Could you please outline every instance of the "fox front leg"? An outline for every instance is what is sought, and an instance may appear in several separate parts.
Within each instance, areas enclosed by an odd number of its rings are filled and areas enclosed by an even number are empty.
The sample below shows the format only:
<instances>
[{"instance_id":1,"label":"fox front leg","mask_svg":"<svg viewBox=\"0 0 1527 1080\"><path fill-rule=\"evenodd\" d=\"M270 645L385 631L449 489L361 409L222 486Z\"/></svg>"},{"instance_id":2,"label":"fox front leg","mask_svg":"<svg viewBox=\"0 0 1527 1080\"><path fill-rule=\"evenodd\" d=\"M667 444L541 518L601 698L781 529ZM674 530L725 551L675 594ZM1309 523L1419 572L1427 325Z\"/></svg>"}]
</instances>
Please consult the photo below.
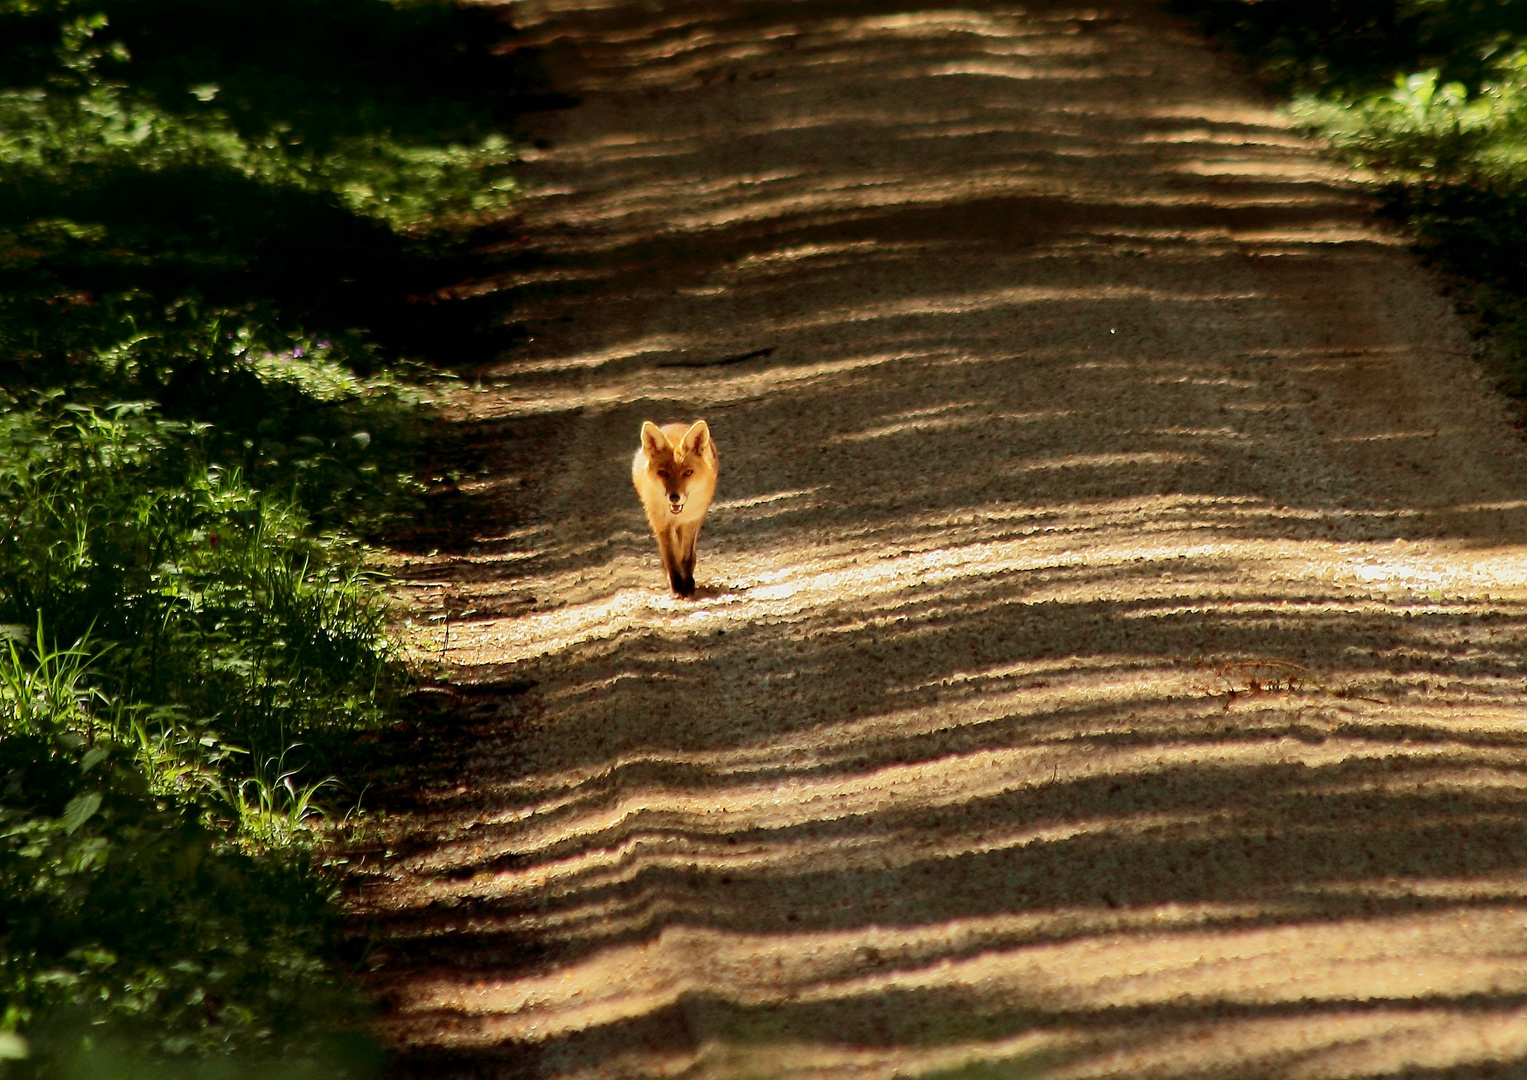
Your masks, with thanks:
<instances>
[{"instance_id":1,"label":"fox front leg","mask_svg":"<svg viewBox=\"0 0 1527 1080\"><path fill-rule=\"evenodd\" d=\"M680 568L683 579L687 587L686 595L692 594L695 589L694 572L697 542L700 526L699 521L678 528Z\"/></svg>"},{"instance_id":2,"label":"fox front leg","mask_svg":"<svg viewBox=\"0 0 1527 1080\"><path fill-rule=\"evenodd\" d=\"M677 528L669 528L662 531L659 535L659 547L664 569L669 581L672 592L679 596L689 596L695 591L692 575L692 558L686 569L681 530Z\"/></svg>"}]
</instances>

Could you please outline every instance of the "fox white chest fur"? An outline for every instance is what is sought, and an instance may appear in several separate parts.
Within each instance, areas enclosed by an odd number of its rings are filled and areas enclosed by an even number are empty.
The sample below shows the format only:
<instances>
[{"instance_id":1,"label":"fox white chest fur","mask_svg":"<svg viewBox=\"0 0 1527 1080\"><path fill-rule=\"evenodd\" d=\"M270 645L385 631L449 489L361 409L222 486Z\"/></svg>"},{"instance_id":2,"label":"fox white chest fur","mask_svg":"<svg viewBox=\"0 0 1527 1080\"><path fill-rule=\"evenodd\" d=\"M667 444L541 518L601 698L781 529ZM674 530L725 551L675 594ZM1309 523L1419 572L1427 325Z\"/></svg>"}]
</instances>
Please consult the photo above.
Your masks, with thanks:
<instances>
[{"instance_id":1,"label":"fox white chest fur","mask_svg":"<svg viewBox=\"0 0 1527 1080\"><path fill-rule=\"evenodd\" d=\"M673 593L685 597L695 593L694 568L698 535L715 491L719 468L719 457L706 422L700 419L689 425L671 424L660 427L648 420L641 428L641 444L633 460L632 479L657 540L660 556Z\"/></svg>"}]
</instances>

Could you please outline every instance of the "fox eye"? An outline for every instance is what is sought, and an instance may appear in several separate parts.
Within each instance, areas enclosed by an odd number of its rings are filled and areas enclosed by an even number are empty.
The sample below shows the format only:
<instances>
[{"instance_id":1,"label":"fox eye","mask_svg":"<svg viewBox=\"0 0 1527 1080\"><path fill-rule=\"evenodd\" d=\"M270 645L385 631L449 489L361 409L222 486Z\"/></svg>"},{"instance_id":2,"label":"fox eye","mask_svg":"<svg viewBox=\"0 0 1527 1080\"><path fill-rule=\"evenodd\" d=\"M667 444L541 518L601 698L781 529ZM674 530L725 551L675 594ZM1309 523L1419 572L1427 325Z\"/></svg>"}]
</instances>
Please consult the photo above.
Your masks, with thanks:
<instances>
[{"instance_id":1,"label":"fox eye","mask_svg":"<svg viewBox=\"0 0 1527 1080\"><path fill-rule=\"evenodd\" d=\"M670 474L669 474L668 470L662 469L658 469L658 475L663 478L668 478Z\"/></svg>"},{"instance_id":2,"label":"fox eye","mask_svg":"<svg viewBox=\"0 0 1527 1080\"><path fill-rule=\"evenodd\" d=\"M683 476L686 477L693 475L694 469L688 469L683 472Z\"/></svg>"}]
</instances>

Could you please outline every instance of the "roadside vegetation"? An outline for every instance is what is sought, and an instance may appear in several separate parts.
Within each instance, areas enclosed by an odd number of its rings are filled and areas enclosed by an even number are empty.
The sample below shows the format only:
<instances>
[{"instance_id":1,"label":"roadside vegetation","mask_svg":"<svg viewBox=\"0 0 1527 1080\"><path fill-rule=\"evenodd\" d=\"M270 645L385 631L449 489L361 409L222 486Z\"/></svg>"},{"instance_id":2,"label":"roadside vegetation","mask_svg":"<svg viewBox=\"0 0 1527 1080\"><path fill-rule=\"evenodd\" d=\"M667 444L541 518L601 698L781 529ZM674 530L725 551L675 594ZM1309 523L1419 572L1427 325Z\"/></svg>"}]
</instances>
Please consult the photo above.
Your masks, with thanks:
<instances>
[{"instance_id":1,"label":"roadside vegetation","mask_svg":"<svg viewBox=\"0 0 1527 1080\"><path fill-rule=\"evenodd\" d=\"M1176 0L1178 8L1252 57L1275 88L1291 95L1296 115L1354 163L1374 170L1389 212L1411 229L1421 249L1457 279L1459 305L1478 316L1507 393L1527 396L1527 200L1527 6L1511 0L1339 0L1315 5L1296 0Z\"/></svg>"},{"instance_id":2,"label":"roadside vegetation","mask_svg":"<svg viewBox=\"0 0 1527 1080\"><path fill-rule=\"evenodd\" d=\"M0 0L0 1075L11 1078L363 1076L378 1065L335 952L331 878L320 863L313 825L357 803L341 747L388 719L410 677L388 630L386 596L362 541L418 507L417 457L433 369L451 350L419 298L459 275L472 230L514 198L507 120L529 100L520 59L489 51L507 35L491 11L416 0Z\"/></svg>"}]
</instances>

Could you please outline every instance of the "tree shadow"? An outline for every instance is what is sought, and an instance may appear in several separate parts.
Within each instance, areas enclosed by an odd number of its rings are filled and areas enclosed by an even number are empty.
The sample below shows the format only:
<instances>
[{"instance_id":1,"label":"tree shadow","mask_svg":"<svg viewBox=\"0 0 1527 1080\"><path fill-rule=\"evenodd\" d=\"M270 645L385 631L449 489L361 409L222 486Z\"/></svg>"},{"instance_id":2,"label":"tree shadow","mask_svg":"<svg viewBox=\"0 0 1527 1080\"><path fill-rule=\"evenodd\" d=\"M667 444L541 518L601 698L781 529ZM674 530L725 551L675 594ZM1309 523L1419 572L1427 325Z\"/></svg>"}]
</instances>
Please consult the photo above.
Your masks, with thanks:
<instances>
[{"instance_id":1,"label":"tree shadow","mask_svg":"<svg viewBox=\"0 0 1527 1080\"><path fill-rule=\"evenodd\" d=\"M524 31L584 102L579 117L551 117L525 224L537 262L490 283L514 304L527 338L488 367L459 427L484 466L422 522L400 576L453 613L452 733L378 802L398 815L391 877L357 889L405 1075L769 1075L978 1076L1042 1051L1076 1062L1188 1047L1163 1075L1286 1075L1433 1025L1477 1032L1521 1009L1522 769L1516 714L1527 614L1509 581L1527 531L1527 483L1496 428L1483 435L1470 396L1436 391L1442 308L1356 191L1153 8L1040 5L1023 13L810 3L552 11ZM700 416L718 433L723 483L701 542L698 602L664 597L627 468L642 420ZM1253 1073L1195 1049L1199 1035L1261 1041ZM1365 1076L1419 1075L1410 1064L1378 1063ZM1449 1042L1452 1076L1477 1061Z\"/></svg>"}]
</instances>

